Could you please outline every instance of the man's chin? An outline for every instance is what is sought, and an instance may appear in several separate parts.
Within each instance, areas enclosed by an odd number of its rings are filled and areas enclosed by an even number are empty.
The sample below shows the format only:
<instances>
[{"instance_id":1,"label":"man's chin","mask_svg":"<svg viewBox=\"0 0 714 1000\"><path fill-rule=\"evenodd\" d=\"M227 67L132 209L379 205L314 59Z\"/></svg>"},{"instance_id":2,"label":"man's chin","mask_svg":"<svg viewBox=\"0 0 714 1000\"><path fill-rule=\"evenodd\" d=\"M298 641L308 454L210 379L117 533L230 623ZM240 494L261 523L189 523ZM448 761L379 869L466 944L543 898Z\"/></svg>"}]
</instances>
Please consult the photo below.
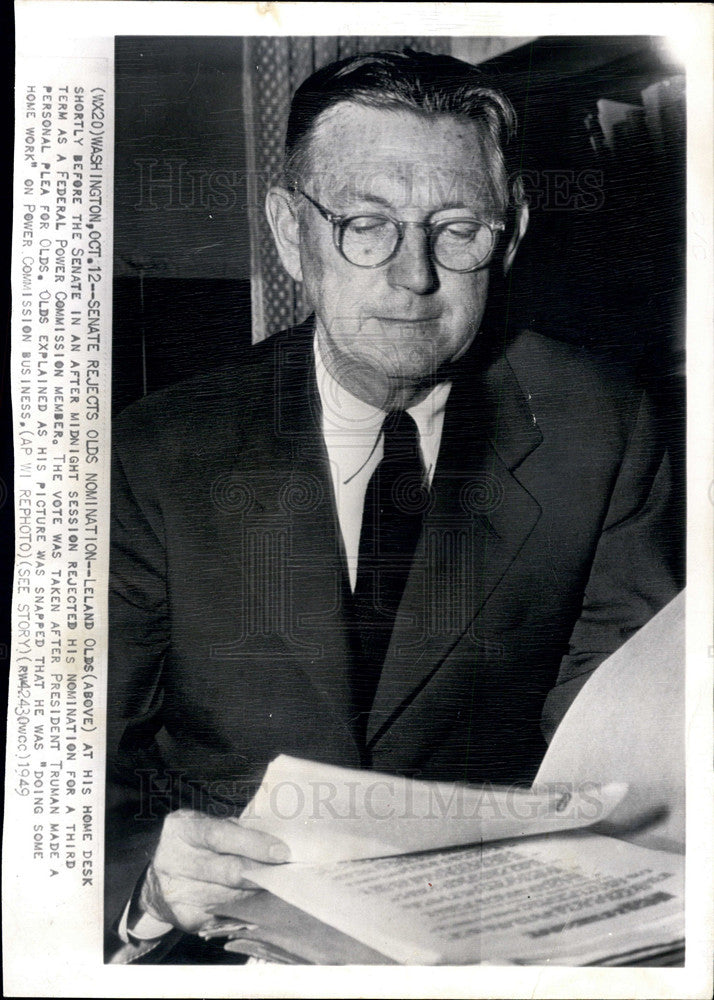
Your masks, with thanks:
<instances>
[{"instance_id":1,"label":"man's chin","mask_svg":"<svg viewBox=\"0 0 714 1000\"><path fill-rule=\"evenodd\" d=\"M435 362L427 365L414 364L383 374L383 394L388 403L383 408L387 410L405 408L417 402L427 394L439 380L439 373Z\"/></svg>"},{"instance_id":2,"label":"man's chin","mask_svg":"<svg viewBox=\"0 0 714 1000\"><path fill-rule=\"evenodd\" d=\"M373 372L375 378L389 384L400 381L407 382L429 380L435 376L443 359L434 340L413 339L407 342L375 344L373 350L361 350L362 369L367 368Z\"/></svg>"},{"instance_id":3,"label":"man's chin","mask_svg":"<svg viewBox=\"0 0 714 1000\"><path fill-rule=\"evenodd\" d=\"M436 316L426 316L421 318L377 317L370 317L363 320L360 327L360 335L368 340L387 346L393 344L398 350L405 345L418 345L422 343L432 343L439 340L440 334L440 318Z\"/></svg>"},{"instance_id":4,"label":"man's chin","mask_svg":"<svg viewBox=\"0 0 714 1000\"><path fill-rule=\"evenodd\" d=\"M354 365L348 370L341 373L343 386L359 398L384 411L406 408L424 395L435 383L435 367L430 364L425 366L413 364L409 366L394 367L390 364L378 366L363 364L358 368Z\"/></svg>"}]
</instances>

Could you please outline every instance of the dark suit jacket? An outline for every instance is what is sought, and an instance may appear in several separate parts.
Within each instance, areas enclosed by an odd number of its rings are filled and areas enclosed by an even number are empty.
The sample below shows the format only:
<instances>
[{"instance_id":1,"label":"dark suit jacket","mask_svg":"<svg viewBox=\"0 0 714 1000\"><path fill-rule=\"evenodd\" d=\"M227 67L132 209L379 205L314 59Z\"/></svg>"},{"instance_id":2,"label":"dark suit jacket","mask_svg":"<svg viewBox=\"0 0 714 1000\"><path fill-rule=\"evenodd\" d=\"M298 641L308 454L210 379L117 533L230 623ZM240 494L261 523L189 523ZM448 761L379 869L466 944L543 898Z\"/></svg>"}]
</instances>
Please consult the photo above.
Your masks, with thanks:
<instances>
[{"instance_id":1,"label":"dark suit jacket","mask_svg":"<svg viewBox=\"0 0 714 1000\"><path fill-rule=\"evenodd\" d=\"M345 568L320 422L312 355L310 325L260 343L241 368L195 380L134 404L117 420L114 432L113 533L108 767L112 789L108 822L108 918L114 917L152 851L163 812L180 803L221 815L244 805L272 757L281 753L433 779L530 783L546 748L540 724L551 731L589 673L676 593L668 556L668 464L644 393L570 346L526 332L505 348L478 341L449 396L432 499L371 712L365 745L360 745L351 720L350 671L353 661Z\"/></svg>"}]
</instances>

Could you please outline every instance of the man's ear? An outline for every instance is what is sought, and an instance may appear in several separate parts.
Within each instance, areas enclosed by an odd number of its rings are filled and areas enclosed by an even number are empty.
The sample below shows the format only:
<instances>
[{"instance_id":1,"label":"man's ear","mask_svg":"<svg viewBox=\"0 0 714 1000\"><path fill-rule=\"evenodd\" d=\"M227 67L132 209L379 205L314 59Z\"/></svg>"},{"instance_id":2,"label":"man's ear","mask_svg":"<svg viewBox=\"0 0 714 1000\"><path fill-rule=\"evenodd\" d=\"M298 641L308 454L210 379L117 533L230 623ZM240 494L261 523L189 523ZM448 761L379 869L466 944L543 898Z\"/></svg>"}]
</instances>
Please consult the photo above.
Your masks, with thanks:
<instances>
[{"instance_id":1,"label":"man's ear","mask_svg":"<svg viewBox=\"0 0 714 1000\"><path fill-rule=\"evenodd\" d=\"M267 193L265 203L266 214L277 250L283 265L290 275L296 281L302 281L302 272L300 254L299 224L291 193L282 187L271 187Z\"/></svg>"},{"instance_id":2,"label":"man's ear","mask_svg":"<svg viewBox=\"0 0 714 1000\"><path fill-rule=\"evenodd\" d=\"M529 218L529 211L527 202L524 202L517 207L515 215L515 222L513 230L513 234L503 257L503 267L504 275L508 273L512 264L521 241L525 235L528 226Z\"/></svg>"}]
</instances>

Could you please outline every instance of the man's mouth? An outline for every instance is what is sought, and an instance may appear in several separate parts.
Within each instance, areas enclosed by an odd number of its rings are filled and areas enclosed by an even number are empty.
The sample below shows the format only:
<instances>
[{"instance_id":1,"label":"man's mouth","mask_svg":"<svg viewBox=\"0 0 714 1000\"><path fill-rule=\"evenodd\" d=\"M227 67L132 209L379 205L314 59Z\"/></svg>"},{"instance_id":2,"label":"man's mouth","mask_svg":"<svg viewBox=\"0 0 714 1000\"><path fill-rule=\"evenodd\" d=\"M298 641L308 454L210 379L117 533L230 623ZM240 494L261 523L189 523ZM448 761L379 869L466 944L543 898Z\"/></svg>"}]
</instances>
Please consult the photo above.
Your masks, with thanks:
<instances>
[{"instance_id":1,"label":"man's mouth","mask_svg":"<svg viewBox=\"0 0 714 1000\"><path fill-rule=\"evenodd\" d=\"M407 324L414 325L432 323L439 319L438 315L432 315L419 317L395 317L379 316L375 317L376 321L381 323L405 325Z\"/></svg>"}]
</instances>

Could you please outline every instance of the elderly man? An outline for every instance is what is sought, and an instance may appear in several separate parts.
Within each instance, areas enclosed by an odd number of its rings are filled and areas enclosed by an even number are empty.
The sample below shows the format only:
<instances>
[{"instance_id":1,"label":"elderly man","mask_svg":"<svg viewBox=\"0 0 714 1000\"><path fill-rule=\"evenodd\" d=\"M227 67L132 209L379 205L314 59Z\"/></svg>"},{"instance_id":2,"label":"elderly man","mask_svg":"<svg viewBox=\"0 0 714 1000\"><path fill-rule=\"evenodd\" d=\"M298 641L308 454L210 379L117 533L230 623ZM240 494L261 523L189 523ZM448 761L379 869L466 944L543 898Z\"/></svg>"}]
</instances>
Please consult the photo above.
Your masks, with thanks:
<instances>
[{"instance_id":1,"label":"elderly man","mask_svg":"<svg viewBox=\"0 0 714 1000\"><path fill-rule=\"evenodd\" d=\"M669 469L643 392L571 347L527 331L512 335L482 326L490 283L508 272L528 223L528 207L508 161L515 120L510 104L471 67L454 59L407 52L354 57L320 70L296 92L287 129L285 184L269 191L265 206L281 261L303 288L315 314L303 325L253 347L240 368L183 384L125 410L115 429L110 696L108 882L107 914L123 938L156 960L172 946L187 960L199 960L198 934L223 902L244 891L244 860L286 861L284 845L235 821L271 760L281 752L347 766L452 781L529 783L543 755L545 740L591 671L675 594L666 539Z\"/></svg>"}]
</instances>

